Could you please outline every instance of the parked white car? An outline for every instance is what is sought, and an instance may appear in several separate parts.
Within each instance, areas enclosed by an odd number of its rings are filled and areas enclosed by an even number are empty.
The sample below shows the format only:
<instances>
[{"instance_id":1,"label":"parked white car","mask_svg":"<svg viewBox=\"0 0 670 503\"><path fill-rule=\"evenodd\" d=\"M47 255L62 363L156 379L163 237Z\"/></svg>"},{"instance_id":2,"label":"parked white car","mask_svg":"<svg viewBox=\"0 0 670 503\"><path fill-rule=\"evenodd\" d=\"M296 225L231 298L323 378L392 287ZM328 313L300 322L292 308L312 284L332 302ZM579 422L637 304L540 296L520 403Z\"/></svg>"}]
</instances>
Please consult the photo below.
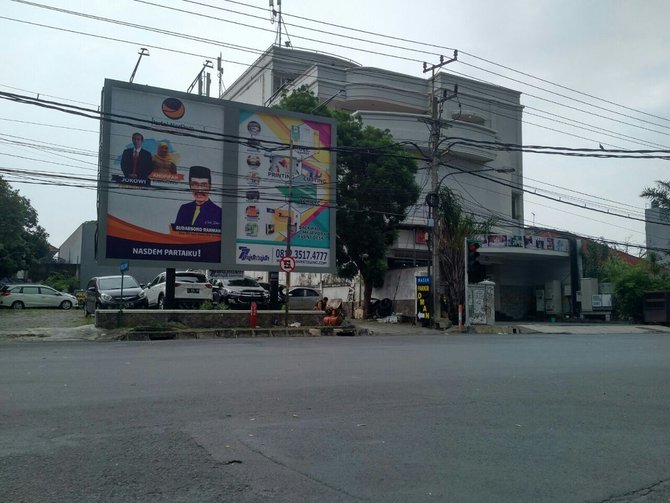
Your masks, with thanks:
<instances>
[{"instance_id":1,"label":"parked white car","mask_svg":"<svg viewBox=\"0 0 670 503\"><path fill-rule=\"evenodd\" d=\"M196 308L208 301L212 301L212 285L208 281L205 275L199 272L185 271L177 271L175 274L175 305L181 308ZM155 307L159 309L164 309L166 285L166 274L164 271L146 286L145 293L147 302L149 307Z\"/></svg>"},{"instance_id":2,"label":"parked white car","mask_svg":"<svg viewBox=\"0 0 670 503\"><path fill-rule=\"evenodd\" d=\"M58 291L48 286L36 284L10 284L3 287L0 293L0 307L6 307L14 309L33 308L33 307L70 309L78 304L77 298L72 295Z\"/></svg>"}]
</instances>

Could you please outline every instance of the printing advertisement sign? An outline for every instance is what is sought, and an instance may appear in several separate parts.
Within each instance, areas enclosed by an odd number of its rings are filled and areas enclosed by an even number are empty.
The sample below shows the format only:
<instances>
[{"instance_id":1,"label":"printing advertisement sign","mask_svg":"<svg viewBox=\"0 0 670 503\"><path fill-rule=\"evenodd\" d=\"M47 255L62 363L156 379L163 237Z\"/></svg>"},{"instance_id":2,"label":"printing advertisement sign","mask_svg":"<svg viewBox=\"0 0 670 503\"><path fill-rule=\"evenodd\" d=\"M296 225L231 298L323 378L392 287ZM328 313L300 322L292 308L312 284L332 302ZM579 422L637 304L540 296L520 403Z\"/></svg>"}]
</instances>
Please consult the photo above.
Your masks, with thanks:
<instances>
[{"instance_id":1,"label":"printing advertisement sign","mask_svg":"<svg viewBox=\"0 0 670 503\"><path fill-rule=\"evenodd\" d=\"M332 154L328 149L332 146L333 126L327 122L241 109L239 115L239 136L248 139L239 145L238 178L243 184L241 192L244 196L242 218L238 219L236 236L237 264L247 266L278 265L287 252L287 246L290 239L291 255L298 266L330 266L333 262L331 247L331 220L333 216L334 192L332 167Z\"/></svg>"}]
</instances>

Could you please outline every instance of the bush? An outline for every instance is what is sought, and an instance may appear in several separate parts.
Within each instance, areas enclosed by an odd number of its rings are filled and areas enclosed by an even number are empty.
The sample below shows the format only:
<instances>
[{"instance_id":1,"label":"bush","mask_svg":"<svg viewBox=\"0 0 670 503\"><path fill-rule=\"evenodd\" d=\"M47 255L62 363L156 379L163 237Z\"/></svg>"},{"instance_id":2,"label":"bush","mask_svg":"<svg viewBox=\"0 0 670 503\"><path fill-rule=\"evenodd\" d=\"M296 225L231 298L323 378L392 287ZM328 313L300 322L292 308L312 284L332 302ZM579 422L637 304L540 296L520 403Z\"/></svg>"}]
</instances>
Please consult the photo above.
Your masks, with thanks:
<instances>
[{"instance_id":1,"label":"bush","mask_svg":"<svg viewBox=\"0 0 670 503\"><path fill-rule=\"evenodd\" d=\"M211 301L205 301L200 305L199 309L202 310L225 310L229 309L229 307L223 303L220 303L216 304Z\"/></svg>"},{"instance_id":2,"label":"bush","mask_svg":"<svg viewBox=\"0 0 670 503\"><path fill-rule=\"evenodd\" d=\"M74 292L75 290L79 288L79 279L75 276L70 274L64 273L51 273L50 275L44 283L49 286L59 291L62 291L70 293Z\"/></svg>"},{"instance_id":3,"label":"bush","mask_svg":"<svg viewBox=\"0 0 670 503\"><path fill-rule=\"evenodd\" d=\"M617 318L625 320L643 321L643 304L645 292L664 290L670 290L670 278L665 270L660 269L657 265L647 260L637 265L630 265L618 260L609 260L606 269L606 277L613 285L615 302L614 307L614 313Z\"/></svg>"}]
</instances>

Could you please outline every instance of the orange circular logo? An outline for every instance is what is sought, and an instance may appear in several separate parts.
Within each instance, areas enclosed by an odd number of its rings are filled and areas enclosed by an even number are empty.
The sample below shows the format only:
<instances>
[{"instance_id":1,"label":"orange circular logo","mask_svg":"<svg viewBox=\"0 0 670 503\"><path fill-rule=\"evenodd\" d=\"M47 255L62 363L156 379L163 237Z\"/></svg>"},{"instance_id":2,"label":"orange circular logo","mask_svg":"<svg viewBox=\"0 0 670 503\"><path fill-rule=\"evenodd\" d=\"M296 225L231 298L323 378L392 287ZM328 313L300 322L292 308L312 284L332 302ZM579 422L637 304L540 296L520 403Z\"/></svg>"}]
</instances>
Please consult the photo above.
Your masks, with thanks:
<instances>
[{"instance_id":1,"label":"orange circular logo","mask_svg":"<svg viewBox=\"0 0 670 503\"><path fill-rule=\"evenodd\" d=\"M179 99L175 98L168 98L163 101L162 106L162 111L166 117L175 120L181 119L185 113L185 108L183 104Z\"/></svg>"}]
</instances>

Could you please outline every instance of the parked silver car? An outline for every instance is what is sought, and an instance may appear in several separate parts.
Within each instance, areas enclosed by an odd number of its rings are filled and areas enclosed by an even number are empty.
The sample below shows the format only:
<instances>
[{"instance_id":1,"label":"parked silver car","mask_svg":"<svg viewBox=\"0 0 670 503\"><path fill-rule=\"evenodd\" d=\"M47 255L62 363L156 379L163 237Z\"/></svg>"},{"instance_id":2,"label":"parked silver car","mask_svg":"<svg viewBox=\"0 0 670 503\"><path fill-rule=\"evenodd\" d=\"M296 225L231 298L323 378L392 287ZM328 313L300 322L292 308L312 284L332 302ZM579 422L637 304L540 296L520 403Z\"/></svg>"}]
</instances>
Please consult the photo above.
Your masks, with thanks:
<instances>
[{"instance_id":1,"label":"parked silver car","mask_svg":"<svg viewBox=\"0 0 670 503\"><path fill-rule=\"evenodd\" d=\"M306 287L296 287L290 289L289 296L289 303L290 309L299 310L312 310L321 298L321 294L317 289Z\"/></svg>"},{"instance_id":2,"label":"parked silver car","mask_svg":"<svg viewBox=\"0 0 670 503\"><path fill-rule=\"evenodd\" d=\"M16 309L31 308L36 307L70 309L78 304L76 297L72 295L58 291L48 286L36 284L10 284L3 287L0 291L0 307L6 307Z\"/></svg>"}]
</instances>

